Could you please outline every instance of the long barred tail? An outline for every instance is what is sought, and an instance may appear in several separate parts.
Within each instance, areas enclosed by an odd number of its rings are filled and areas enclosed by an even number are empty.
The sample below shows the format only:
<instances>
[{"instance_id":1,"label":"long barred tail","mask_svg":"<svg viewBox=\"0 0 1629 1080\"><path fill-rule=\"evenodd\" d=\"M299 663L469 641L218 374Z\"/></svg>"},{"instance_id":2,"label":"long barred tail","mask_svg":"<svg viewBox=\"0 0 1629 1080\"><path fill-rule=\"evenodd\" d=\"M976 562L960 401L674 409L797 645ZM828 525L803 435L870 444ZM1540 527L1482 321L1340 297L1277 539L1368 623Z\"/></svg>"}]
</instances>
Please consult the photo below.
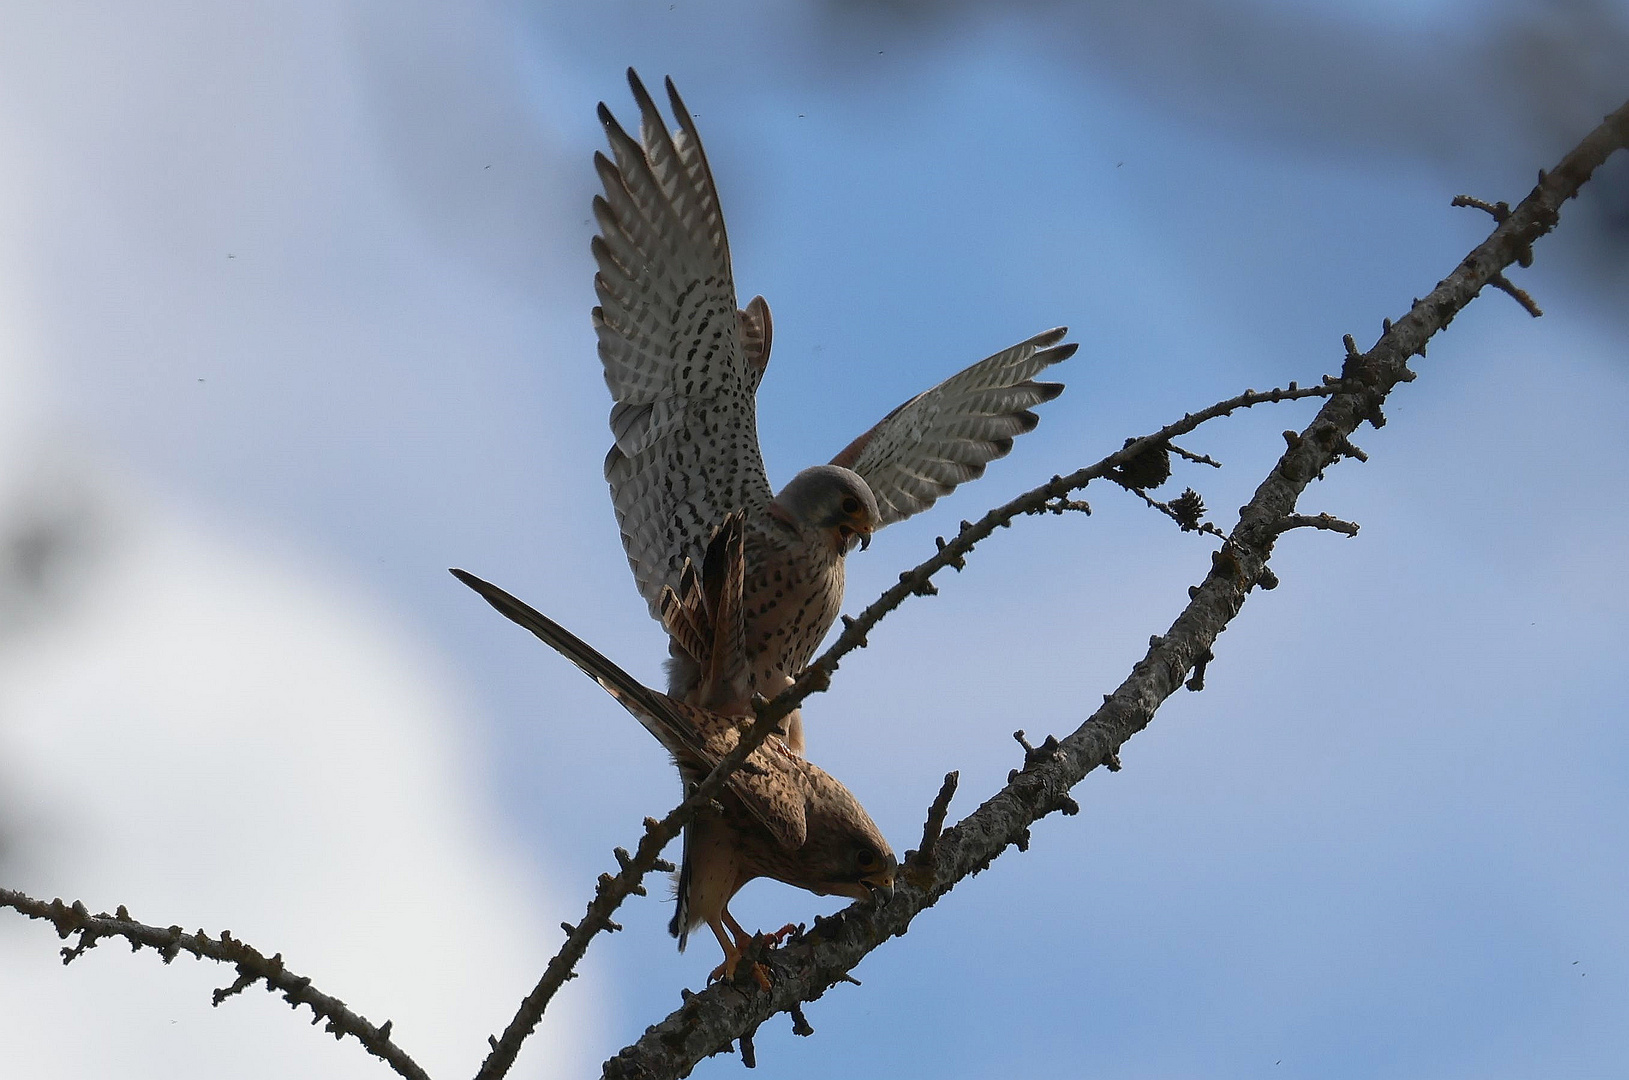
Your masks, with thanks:
<instances>
[{"instance_id":1,"label":"long barred tail","mask_svg":"<svg viewBox=\"0 0 1629 1080\"><path fill-rule=\"evenodd\" d=\"M669 720L671 711L666 702L580 638L505 591L463 570L454 568L449 571L459 580L478 593L493 607L512 621L525 628L570 660L622 704L649 728L654 717ZM653 731L665 744L664 732Z\"/></svg>"},{"instance_id":2,"label":"long barred tail","mask_svg":"<svg viewBox=\"0 0 1629 1080\"><path fill-rule=\"evenodd\" d=\"M652 692L587 643L505 591L456 567L450 573L483 597L499 612L531 632L570 660L604 688L665 743L685 728L664 699ZM685 826L682 865L677 877L676 908L668 930L678 941L681 953L685 948L691 921L688 903L691 874L691 826ZM672 727L665 733L658 729L664 720ZM686 798L694 786L686 784Z\"/></svg>"}]
</instances>

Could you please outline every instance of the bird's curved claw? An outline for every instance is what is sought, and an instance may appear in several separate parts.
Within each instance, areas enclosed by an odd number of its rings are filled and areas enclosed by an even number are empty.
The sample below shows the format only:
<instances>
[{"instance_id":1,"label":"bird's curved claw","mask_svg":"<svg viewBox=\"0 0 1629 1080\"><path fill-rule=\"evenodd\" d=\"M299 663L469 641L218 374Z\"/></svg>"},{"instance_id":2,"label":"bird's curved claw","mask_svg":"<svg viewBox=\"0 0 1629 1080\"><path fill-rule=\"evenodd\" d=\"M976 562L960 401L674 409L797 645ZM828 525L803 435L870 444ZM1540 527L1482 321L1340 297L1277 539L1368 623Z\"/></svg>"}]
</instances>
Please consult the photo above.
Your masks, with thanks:
<instances>
[{"instance_id":1,"label":"bird's curved claw","mask_svg":"<svg viewBox=\"0 0 1629 1080\"><path fill-rule=\"evenodd\" d=\"M722 980L733 984L741 967L742 961L747 961L746 957L737 957L733 964L727 959L719 965L708 975L707 984ZM767 993L771 990L772 984L768 967L760 962L748 961L750 965L749 971L753 979L762 990Z\"/></svg>"}]
</instances>

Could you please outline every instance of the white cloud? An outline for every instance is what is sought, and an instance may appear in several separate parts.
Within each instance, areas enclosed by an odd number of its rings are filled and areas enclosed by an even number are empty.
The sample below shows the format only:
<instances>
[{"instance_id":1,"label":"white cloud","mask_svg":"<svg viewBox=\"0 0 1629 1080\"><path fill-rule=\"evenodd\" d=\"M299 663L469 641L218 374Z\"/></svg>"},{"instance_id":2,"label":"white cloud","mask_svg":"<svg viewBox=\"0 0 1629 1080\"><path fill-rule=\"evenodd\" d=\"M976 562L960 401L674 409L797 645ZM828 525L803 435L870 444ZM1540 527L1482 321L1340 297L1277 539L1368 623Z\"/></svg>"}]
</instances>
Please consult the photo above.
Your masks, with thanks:
<instances>
[{"instance_id":1,"label":"white cloud","mask_svg":"<svg viewBox=\"0 0 1629 1080\"><path fill-rule=\"evenodd\" d=\"M0 655L0 766L17 847L6 864L8 883L39 895L82 899L95 910L123 903L141 920L231 932L268 952L282 950L289 965L377 1022L393 1019L400 1043L435 1073L469 1073L541 967L563 908L520 868L528 864L487 818L460 730L470 715L431 657L358 597L320 582L319 575L226 545L146 500L120 500L108 555L50 624ZM183 959L167 970L156 958L107 942L64 970L49 928L13 917L0 924L0 999L8 1062L26 1076L377 1075L380 1067L355 1044L335 1046L258 989L211 1011L208 990L231 981L229 970ZM594 1024L594 991L578 983L526 1056L573 1068L580 1033Z\"/></svg>"},{"instance_id":2,"label":"white cloud","mask_svg":"<svg viewBox=\"0 0 1629 1080\"><path fill-rule=\"evenodd\" d=\"M0 237L0 881L11 887L240 937L286 961L374 1021L393 1020L399 1042L435 1075L470 1073L535 978L580 897L558 899L497 817L481 767L479 694L455 681L416 621L354 581L361 551L370 567L446 559L432 524L460 519L447 506L487 495L449 445L478 460L500 454L505 436L425 419L426 403L456 401L487 358L536 333L541 317L494 281L539 273L522 259L543 222L508 213L522 196L546 208L548 142L530 127L504 12L478 6L447 22L424 10L349 4L39 8L15 12L0 50ZM48 927L0 918L0 1036L7 1071L37 1077L379 1075L381 1066L353 1042L337 1044L259 988L212 1010L208 991L231 982L230 969L104 944L65 970ZM573 983L520 1061L526 1075L583 1072L602 1002L594 972ZM446 106L448 123L415 127L380 96L409 84ZM353 544L350 560L311 541L311 506ZM507 253L480 263L500 220L515 226ZM19 536L37 548L27 566L14 557ZM434 553L385 542L416 538Z\"/></svg>"}]
</instances>

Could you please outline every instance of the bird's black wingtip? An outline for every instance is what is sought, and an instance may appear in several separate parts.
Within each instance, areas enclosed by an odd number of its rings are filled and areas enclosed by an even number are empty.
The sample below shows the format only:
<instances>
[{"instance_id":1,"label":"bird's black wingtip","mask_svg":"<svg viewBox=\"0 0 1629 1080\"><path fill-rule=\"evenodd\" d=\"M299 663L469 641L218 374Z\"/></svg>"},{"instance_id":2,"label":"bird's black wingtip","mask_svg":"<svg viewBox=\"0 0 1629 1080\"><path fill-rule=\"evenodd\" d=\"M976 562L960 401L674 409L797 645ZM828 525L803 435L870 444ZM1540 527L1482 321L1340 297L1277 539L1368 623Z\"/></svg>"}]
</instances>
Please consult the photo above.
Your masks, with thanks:
<instances>
[{"instance_id":1,"label":"bird's black wingtip","mask_svg":"<svg viewBox=\"0 0 1629 1080\"><path fill-rule=\"evenodd\" d=\"M671 76L667 76L664 81L665 88L669 98L670 107L674 110L676 120L680 123L681 127L689 128L693 126L692 119L683 101Z\"/></svg>"},{"instance_id":2,"label":"bird's black wingtip","mask_svg":"<svg viewBox=\"0 0 1629 1080\"><path fill-rule=\"evenodd\" d=\"M1041 403L1053 401L1064 392L1065 387L1064 383L1032 381L1030 385L1037 391Z\"/></svg>"},{"instance_id":3,"label":"bird's black wingtip","mask_svg":"<svg viewBox=\"0 0 1629 1080\"><path fill-rule=\"evenodd\" d=\"M491 591L495 588L488 583L474 575L460 568L449 568L449 572L459 581L491 602Z\"/></svg>"}]
</instances>

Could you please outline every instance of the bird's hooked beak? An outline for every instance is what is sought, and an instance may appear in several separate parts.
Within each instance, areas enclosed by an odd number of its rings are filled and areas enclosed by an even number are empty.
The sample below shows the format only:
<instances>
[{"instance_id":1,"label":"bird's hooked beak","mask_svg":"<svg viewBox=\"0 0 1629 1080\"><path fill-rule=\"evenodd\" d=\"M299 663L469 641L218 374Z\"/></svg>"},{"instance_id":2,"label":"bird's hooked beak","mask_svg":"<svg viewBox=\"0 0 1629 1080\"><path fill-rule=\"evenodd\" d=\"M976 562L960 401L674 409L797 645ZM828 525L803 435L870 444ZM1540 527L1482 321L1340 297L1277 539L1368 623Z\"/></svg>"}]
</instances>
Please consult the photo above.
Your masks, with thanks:
<instances>
[{"instance_id":1,"label":"bird's hooked beak","mask_svg":"<svg viewBox=\"0 0 1629 1080\"><path fill-rule=\"evenodd\" d=\"M873 901L874 905L879 906L892 900L895 891L894 887L895 871L891 867L887 872L861 881Z\"/></svg>"},{"instance_id":2,"label":"bird's hooked beak","mask_svg":"<svg viewBox=\"0 0 1629 1080\"><path fill-rule=\"evenodd\" d=\"M857 542L861 550L868 548L874 528L867 524L860 524L851 520L841 523L837 528L837 541L839 553L845 554L853 550Z\"/></svg>"}]
</instances>

